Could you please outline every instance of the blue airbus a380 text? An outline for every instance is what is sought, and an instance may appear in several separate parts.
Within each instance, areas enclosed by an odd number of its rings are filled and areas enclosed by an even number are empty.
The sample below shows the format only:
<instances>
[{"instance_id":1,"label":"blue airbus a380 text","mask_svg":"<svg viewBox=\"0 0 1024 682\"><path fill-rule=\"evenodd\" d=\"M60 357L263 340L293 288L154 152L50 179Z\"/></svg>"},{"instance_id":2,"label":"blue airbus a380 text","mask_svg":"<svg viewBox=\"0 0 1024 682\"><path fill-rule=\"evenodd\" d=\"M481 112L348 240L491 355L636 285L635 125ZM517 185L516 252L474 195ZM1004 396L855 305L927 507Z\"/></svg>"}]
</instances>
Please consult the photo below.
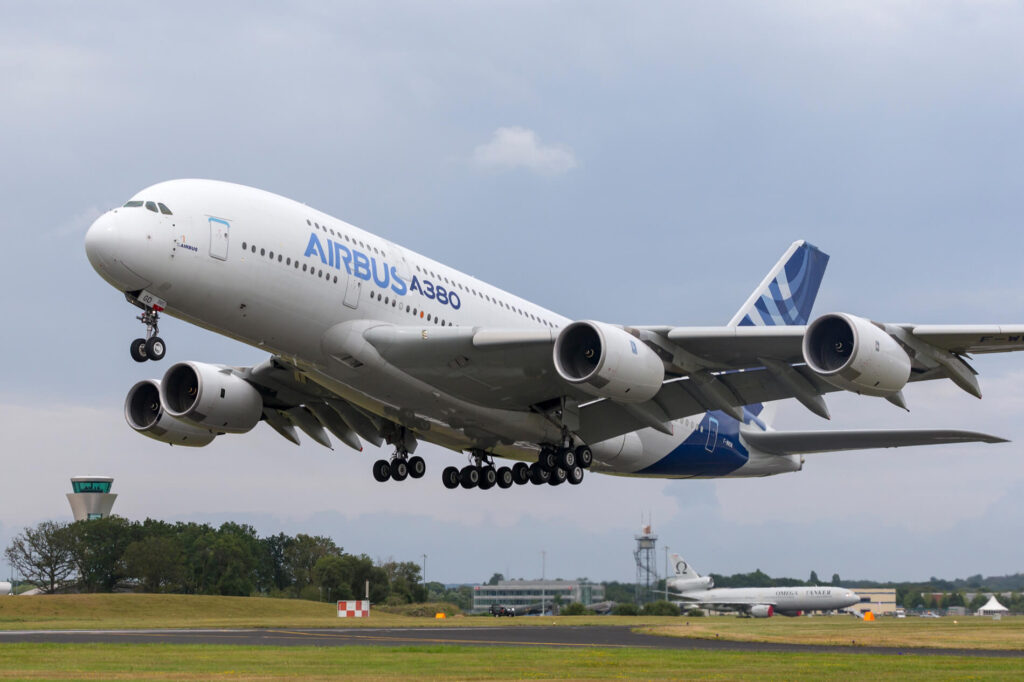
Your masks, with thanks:
<instances>
[{"instance_id":1,"label":"blue airbus a380 text","mask_svg":"<svg viewBox=\"0 0 1024 682\"><path fill-rule=\"evenodd\" d=\"M982 395L968 355L1024 349L1024 326L889 324L842 312L809 317L829 257L807 242L794 242L726 326L616 325L592 320L574 321L295 201L249 187L209 180L175 180L151 186L96 220L86 235L86 253L96 271L138 308L147 333L130 344L135 361L162 360L166 349L157 326L163 313L266 350L271 354L261 365L244 367L188 361L172 365L160 379L141 381L130 389L124 406L127 423L141 434L174 445L204 446L220 435L248 432L261 421L297 445L300 431L329 448L332 435L355 450L390 443L394 453L372 465L378 481L423 477L426 461L415 453L421 440L467 454L464 466L443 468L442 479L447 488L507 488L517 484L580 484L587 469L610 474L679 478L763 476L801 470L807 453L962 442L1001 442L996 436L950 429L868 430L779 432L770 427L777 401L793 399L824 419L830 417L823 395L842 389L904 405L902 390L909 382L948 378L973 396Z\"/></svg>"}]
</instances>

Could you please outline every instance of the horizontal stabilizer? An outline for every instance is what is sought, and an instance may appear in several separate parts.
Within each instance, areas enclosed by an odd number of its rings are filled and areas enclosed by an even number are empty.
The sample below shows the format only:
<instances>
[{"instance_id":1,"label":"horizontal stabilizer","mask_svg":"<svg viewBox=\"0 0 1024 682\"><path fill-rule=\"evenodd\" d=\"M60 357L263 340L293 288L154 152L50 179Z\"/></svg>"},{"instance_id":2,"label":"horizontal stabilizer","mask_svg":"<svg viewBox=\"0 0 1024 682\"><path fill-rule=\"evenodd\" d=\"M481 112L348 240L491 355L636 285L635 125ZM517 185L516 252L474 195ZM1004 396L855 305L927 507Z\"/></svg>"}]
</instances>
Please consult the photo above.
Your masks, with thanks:
<instances>
[{"instance_id":1,"label":"horizontal stabilizer","mask_svg":"<svg viewBox=\"0 0 1024 682\"><path fill-rule=\"evenodd\" d=\"M742 429L741 434L742 439L758 450L771 454L784 455L807 454L827 452L975 442L994 443L1009 442L1005 439L980 432L944 429L888 430L857 430L766 432L753 429Z\"/></svg>"}]
</instances>

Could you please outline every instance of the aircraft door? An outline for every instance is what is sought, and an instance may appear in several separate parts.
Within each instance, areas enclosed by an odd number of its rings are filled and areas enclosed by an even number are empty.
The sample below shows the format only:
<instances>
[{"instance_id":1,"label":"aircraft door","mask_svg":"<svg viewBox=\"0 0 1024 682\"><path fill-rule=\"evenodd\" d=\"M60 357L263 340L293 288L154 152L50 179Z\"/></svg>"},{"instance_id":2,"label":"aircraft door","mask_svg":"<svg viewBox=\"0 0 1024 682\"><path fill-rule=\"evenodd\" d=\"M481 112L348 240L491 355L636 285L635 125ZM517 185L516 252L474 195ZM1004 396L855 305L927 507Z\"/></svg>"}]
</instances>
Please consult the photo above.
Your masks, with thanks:
<instances>
[{"instance_id":1,"label":"aircraft door","mask_svg":"<svg viewBox=\"0 0 1024 682\"><path fill-rule=\"evenodd\" d=\"M705 448L708 452L714 452L717 445L719 426L718 418L708 415L708 436Z\"/></svg>"},{"instance_id":2,"label":"aircraft door","mask_svg":"<svg viewBox=\"0 0 1024 682\"><path fill-rule=\"evenodd\" d=\"M357 309L361 292L361 288L363 281L351 274L346 276L346 285L344 299L344 305L353 309Z\"/></svg>"},{"instance_id":3,"label":"aircraft door","mask_svg":"<svg viewBox=\"0 0 1024 682\"><path fill-rule=\"evenodd\" d=\"M210 256L220 260L227 260L228 256L229 236L230 225L228 221L219 218L209 217L210 237Z\"/></svg>"}]
</instances>

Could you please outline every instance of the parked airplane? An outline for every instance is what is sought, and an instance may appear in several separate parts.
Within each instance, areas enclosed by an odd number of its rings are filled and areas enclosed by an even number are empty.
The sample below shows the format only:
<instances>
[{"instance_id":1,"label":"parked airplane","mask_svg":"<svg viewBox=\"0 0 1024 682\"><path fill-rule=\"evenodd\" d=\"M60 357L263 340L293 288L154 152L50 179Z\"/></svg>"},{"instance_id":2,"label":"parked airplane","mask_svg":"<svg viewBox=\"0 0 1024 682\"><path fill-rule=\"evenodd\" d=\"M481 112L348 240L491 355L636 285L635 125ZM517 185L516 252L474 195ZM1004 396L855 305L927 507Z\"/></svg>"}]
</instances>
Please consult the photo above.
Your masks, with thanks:
<instances>
[{"instance_id":1,"label":"parked airplane","mask_svg":"<svg viewBox=\"0 0 1024 682\"><path fill-rule=\"evenodd\" d=\"M1024 350L1024 327L882 324L847 313L826 314L806 325L829 256L806 242L795 242L729 323L722 327L625 326L595 321L574 321L297 202L253 188L209 180L175 180L151 186L97 219L86 234L85 249L94 269L139 309L147 335L130 343L134 360L160 360L167 350L157 327L162 312L271 352L269 359L253 368L180 361L159 380L140 381L129 390L125 418L134 430L168 444L204 446L221 434L248 432L261 420L296 445L297 429L329 448L328 431L352 449L389 442L395 453L372 466L377 481L423 477L425 461L414 454L421 439L468 455L467 466L445 468L441 477L448 488L581 483L586 468L613 474L664 477L763 476L801 470L805 453L960 442L1003 442L992 435L954 430L780 432L770 429L771 402L792 397L819 416L830 417L822 395L839 389L880 397L905 407L901 389L910 381L947 378L978 398L981 392L966 354ZM517 460L513 467L495 466L495 456Z\"/></svg>"},{"instance_id":2,"label":"parked airplane","mask_svg":"<svg viewBox=\"0 0 1024 682\"><path fill-rule=\"evenodd\" d=\"M682 606L693 606L721 611L735 611L745 616L760 618L778 614L788 616L798 616L809 611L830 611L842 609L860 602L860 596L848 589L840 587L817 587L715 588L713 580L710 576L701 577L679 554L672 554L671 558L675 569L675 577L667 580L667 588L675 593L675 600Z\"/></svg>"}]
</instances>

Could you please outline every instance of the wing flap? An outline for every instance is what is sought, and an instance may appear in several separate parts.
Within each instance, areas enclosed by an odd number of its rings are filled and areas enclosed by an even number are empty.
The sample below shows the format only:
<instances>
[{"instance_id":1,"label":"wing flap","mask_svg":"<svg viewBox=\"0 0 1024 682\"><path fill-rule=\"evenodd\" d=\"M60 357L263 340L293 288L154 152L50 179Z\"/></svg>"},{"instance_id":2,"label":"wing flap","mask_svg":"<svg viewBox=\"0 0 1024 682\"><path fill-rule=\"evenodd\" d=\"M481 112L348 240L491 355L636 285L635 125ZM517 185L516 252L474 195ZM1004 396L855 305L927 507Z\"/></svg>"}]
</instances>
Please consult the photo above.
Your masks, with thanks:
<instances>
[{"instance_id":1,"label":"wing flap","mask_svg":"<svg viewBox=\"0 0 1024 682\"><path fill-rule=\"evenodd\" d=\"M1007 352L1024 350L1024 325L899 325L911 332L914 336L929 344L957 354L975 354Z\"/></svg>"},{"instance_id":2,"label":"wing flap","mask_svg":"<svg viewBox=\"0 0 1024 682\"><path fill-rule=\"evenodd\" d=\"M946 429L878 430L793 431L789 432L767 432L751 429L743 429L740 436L750 445L768 454L788 455L872 449L975 442L994 443L1008 442L1005 439L980 432Z\"/></svg>"}]
</instances>

